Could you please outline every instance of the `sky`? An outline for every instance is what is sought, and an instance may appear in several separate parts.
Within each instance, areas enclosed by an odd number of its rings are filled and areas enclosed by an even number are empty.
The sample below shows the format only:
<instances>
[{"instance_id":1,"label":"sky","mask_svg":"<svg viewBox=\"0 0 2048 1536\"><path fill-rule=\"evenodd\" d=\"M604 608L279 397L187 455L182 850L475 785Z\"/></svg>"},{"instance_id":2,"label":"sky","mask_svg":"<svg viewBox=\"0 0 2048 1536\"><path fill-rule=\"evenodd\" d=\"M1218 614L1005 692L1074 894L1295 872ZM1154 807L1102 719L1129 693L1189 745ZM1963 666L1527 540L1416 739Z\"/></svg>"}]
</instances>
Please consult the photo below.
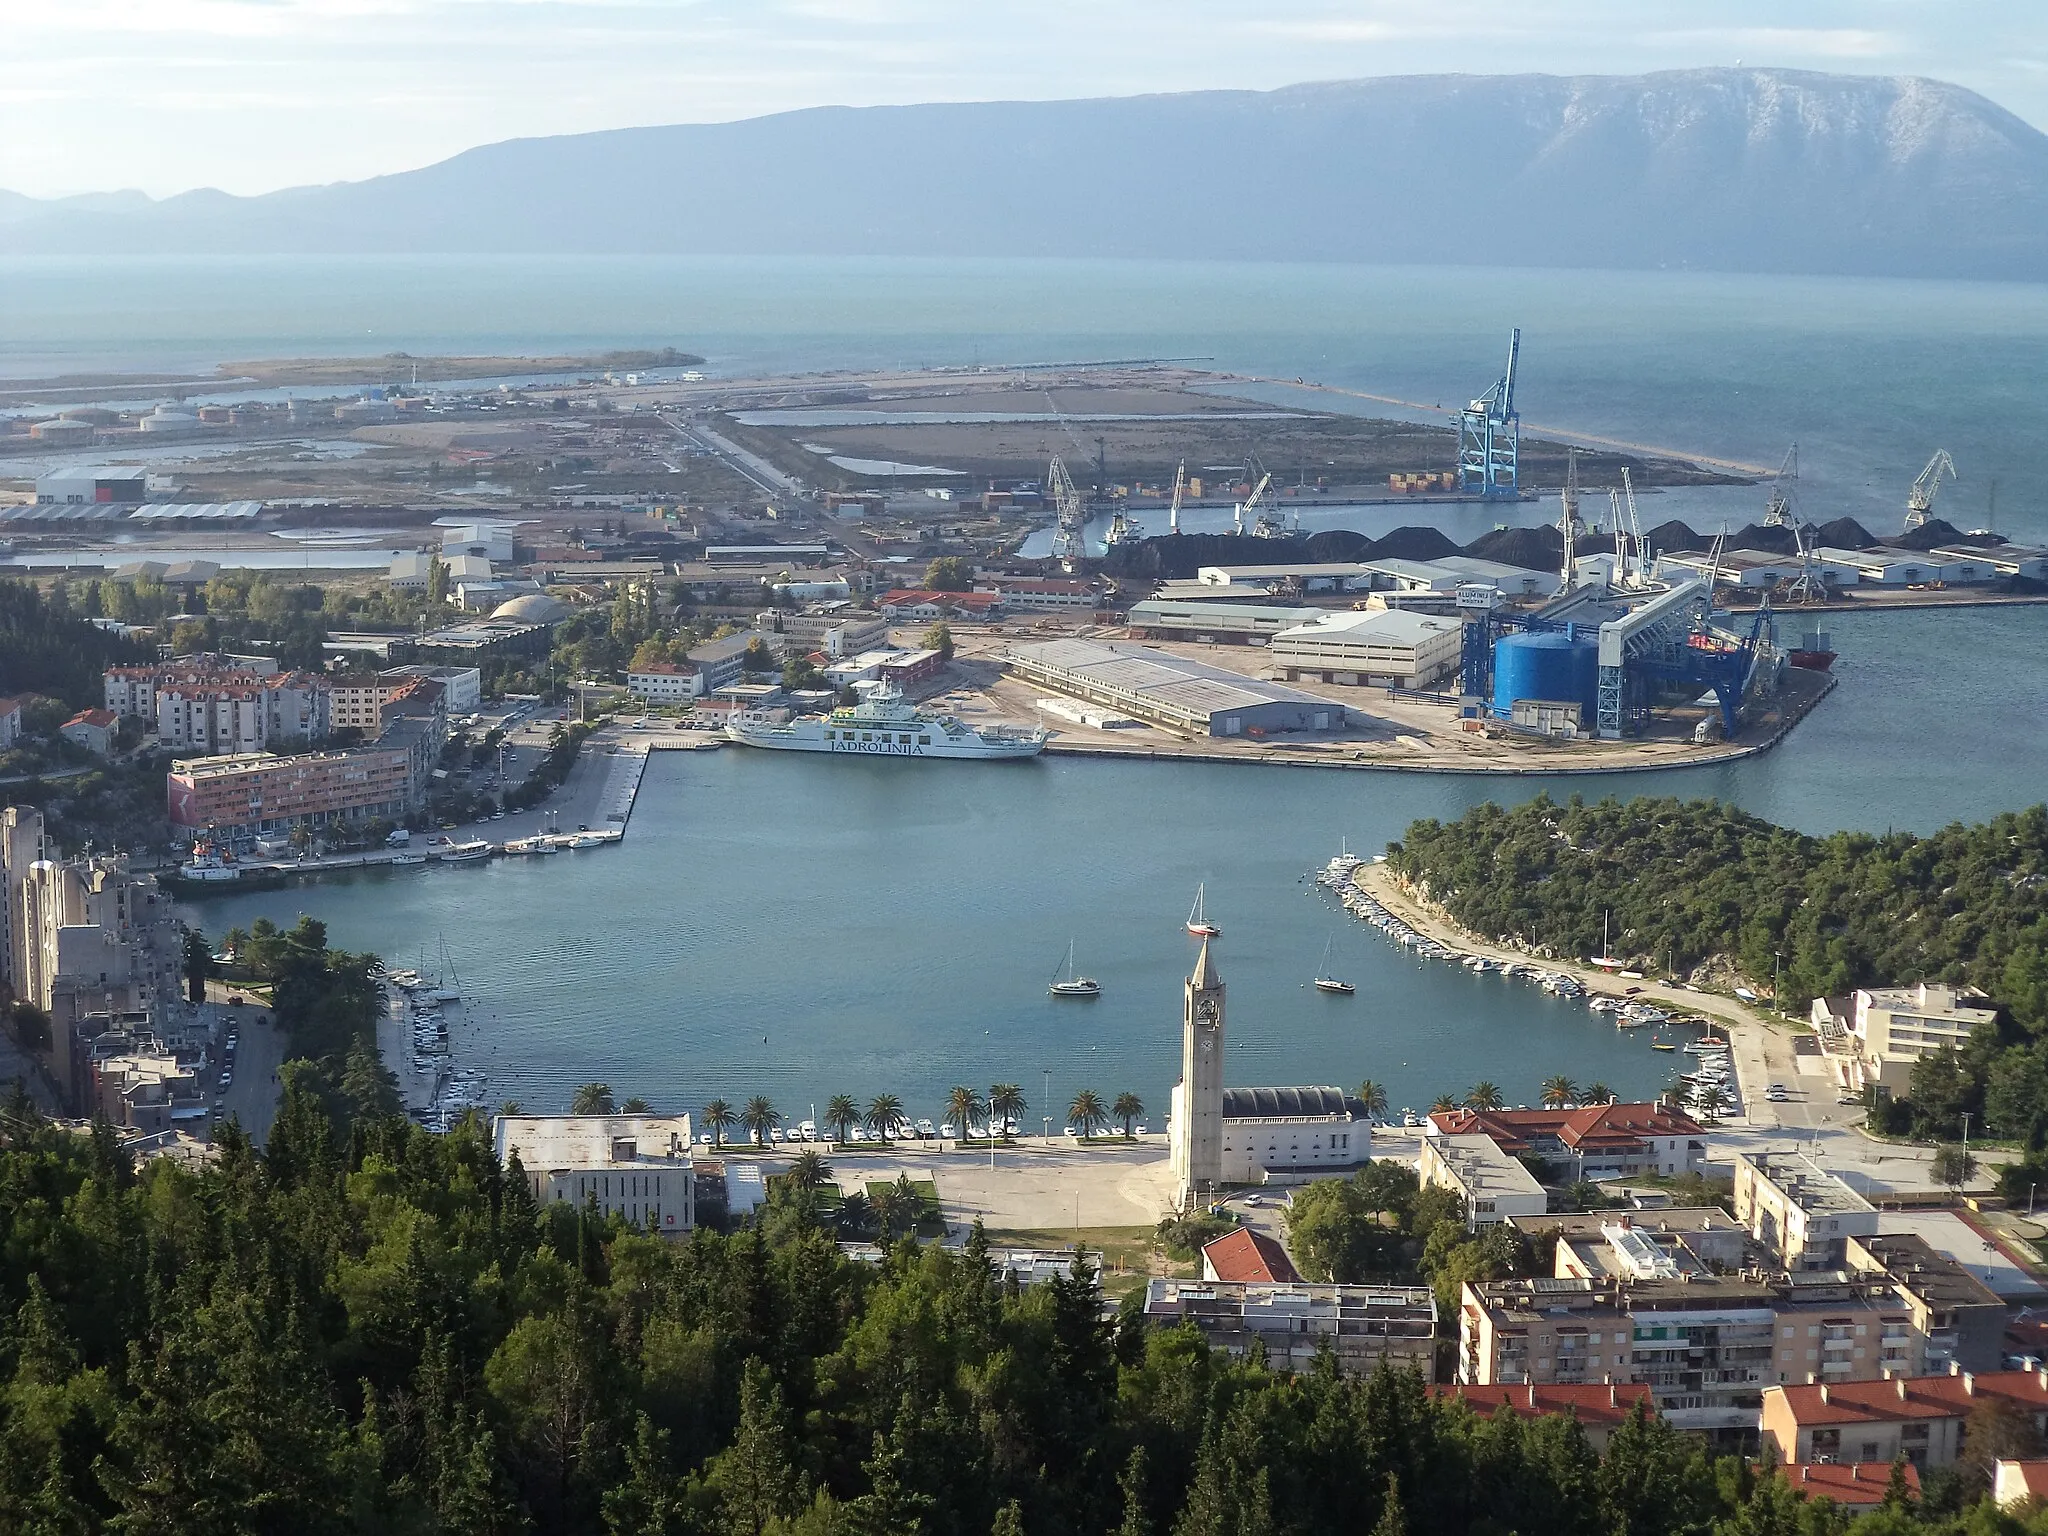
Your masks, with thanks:
<instances>
[{"instance_id":1,"label":"sky","mask_svg":"<svg viewBox=\"0 0 2048 1536\"><path fill-rule=\"evenodd\" d=\"M0 76L0 187L41 197L134 188L158 196L205 185L243 194L412 169L484 142L621 127L728 120L814 105L1093 96L1216 88L1268 89L1299 81L1413 73L1623 73L1737 63L1858 73L1932 75L1976 89L2038 127L2048 128L2048 4L2040 0L0 0L7 69Z\"/></svg>"}]
</instances>

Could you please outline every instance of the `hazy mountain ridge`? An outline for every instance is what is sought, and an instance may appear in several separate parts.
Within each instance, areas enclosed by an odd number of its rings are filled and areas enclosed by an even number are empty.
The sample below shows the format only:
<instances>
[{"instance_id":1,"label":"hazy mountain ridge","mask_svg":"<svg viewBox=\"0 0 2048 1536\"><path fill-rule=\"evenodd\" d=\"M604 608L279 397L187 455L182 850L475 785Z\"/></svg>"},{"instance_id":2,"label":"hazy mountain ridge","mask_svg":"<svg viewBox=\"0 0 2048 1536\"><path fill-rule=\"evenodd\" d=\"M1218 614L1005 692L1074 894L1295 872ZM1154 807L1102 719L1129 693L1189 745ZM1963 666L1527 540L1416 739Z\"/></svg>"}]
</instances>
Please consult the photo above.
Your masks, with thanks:
<instances>
[{"instance_id":1,"label":"hazy mountain ridge","mask_svg":"<svg viewBox=\"0 0 2048 1536\"><path fill-rule=\"evenodd\" d=\"M1152 256L1703 268L2048 279L2048 137L1979 95L1941 81L1716 68L1633 77L1419 76L1302 85L1271 92L1213 92L1072 101L813 109L732 123L624 130L489 144L414 172L244 199L204 190L153 202L122 193L46 202L0 195L0 251L433 251Z\"/></svg>"}]
</instances>

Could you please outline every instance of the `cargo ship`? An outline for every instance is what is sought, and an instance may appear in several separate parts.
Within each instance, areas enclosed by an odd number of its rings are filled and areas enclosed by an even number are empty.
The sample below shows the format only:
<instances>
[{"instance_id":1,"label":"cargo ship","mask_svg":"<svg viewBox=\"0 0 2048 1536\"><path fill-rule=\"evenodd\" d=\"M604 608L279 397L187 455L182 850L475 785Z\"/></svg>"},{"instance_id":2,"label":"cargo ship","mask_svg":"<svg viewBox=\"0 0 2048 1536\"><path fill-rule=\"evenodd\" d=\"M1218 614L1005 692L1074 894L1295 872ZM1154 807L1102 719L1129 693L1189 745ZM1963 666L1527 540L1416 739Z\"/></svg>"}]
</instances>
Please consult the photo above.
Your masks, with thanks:
<instances>
[{"instance_id":1,"label":"cargo ship","mask_svg":"<svg viewBox=\"0 0 2048 1536\"><path fill-rule=\"evenodd\" d=\"M738 716L727 725L726 737L736 743L768 749L888 757L976 759L1016 759L1038 756L1052 733L1042 728L972 727L952 716L922 712L903 702L899 692L883 691L857 705L834 710L830 715L782 721L756 716Z\"/></svg>"},{"instance_id":2,"label":"cargo ship","mask_svg":"<svg viewBox=\"0 0 2048 1536\"><path fill-rule=\"evenodd\" d=\"M1830 637L1826 632L1812 632L1802 636L1798 645L1789 651L1788 658L1790 665L1805 670L1827 672L1837 658L1837 652L1831 648Z\"/></svg>"}]
</instances>

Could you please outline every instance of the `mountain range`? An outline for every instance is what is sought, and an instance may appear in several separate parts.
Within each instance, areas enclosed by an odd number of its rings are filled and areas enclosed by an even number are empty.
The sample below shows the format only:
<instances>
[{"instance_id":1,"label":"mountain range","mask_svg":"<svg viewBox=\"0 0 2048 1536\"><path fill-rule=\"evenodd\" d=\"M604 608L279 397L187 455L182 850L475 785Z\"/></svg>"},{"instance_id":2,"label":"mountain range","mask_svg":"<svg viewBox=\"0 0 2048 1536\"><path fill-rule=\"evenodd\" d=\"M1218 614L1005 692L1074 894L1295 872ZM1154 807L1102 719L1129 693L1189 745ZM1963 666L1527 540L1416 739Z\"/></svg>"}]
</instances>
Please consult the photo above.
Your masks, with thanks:
<instances>
[{"instance_id":1,"label":"mountain range","mask_svg":"<svg viewBox=\"0 0 2048 1536\"><path fill-rule=\"evenodd\" d=\"M577 252L1116 257L1444 263L2048 279L2048 137L1976 93L1942 81L1759 69L1701 69L1636 76L1411 76L1299 85L1269 92L1219 91L1083 100L807 109L730 123L653 127L500 142L403 174L242 197L204 189L158 200L127 192L43 201L0 191L0 253Z\"/></svg>"}]
</instances>

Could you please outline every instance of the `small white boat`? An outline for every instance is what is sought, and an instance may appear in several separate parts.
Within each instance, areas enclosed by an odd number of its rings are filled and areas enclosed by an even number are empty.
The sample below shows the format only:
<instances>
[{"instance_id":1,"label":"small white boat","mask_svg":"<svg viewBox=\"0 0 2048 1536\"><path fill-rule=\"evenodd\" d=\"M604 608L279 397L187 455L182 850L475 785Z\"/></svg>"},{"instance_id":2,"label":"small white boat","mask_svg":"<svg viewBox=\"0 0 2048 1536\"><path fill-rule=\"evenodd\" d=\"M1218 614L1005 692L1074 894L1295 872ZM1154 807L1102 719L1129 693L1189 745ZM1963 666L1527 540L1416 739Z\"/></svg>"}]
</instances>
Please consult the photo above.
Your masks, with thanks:
<instances>
[{"instance_id":1,"label":"small white boat","mask_svg":"<svg viewBox=\"0 0 2048 1536\"><path fill-rule=\"evenodd\" d=\"M1099 982L1093 978L1078 975L1074 968L1074 944L1071 940L1064 968L1064 978L1057 970L1048 990L1051 995L1057 998L1094 998L1100 995L1101 989Z\"/></svg>"},{"instance_id":2,"label":"small white boat","mask_svg":"<svg viewBox=\"0 0 2048 1536\"><path fill-rule=\"evenodd\" d=\"M424 866L427 861L425 854L398 854L388 861L392 866L407 867Z\"/></svg>"},{"instance_id":3,"label":"small white boat","mask_svg":"<svg viewBox=\"0 0 2048 1536\"><path fill-rule=\"evenodd\" d=\"M442 862L468 862L488 858L493 849L487 841L479 839L467 842L446 844L439 855Z\"/></svg>"},{"instance_id":4,"label":"small white boat","mask_svg":"<svg viewBox=\"0 0 2048 1536\"><path fill-rule=\"evenodd\" d=\"M1197 896L1185 925L1187 932L1192 935L1202 937L1220 937L1222 929L1207 919L1205 912L1205 891L1203 885L1198 884Z\"/></svg>"}]
</instances>

